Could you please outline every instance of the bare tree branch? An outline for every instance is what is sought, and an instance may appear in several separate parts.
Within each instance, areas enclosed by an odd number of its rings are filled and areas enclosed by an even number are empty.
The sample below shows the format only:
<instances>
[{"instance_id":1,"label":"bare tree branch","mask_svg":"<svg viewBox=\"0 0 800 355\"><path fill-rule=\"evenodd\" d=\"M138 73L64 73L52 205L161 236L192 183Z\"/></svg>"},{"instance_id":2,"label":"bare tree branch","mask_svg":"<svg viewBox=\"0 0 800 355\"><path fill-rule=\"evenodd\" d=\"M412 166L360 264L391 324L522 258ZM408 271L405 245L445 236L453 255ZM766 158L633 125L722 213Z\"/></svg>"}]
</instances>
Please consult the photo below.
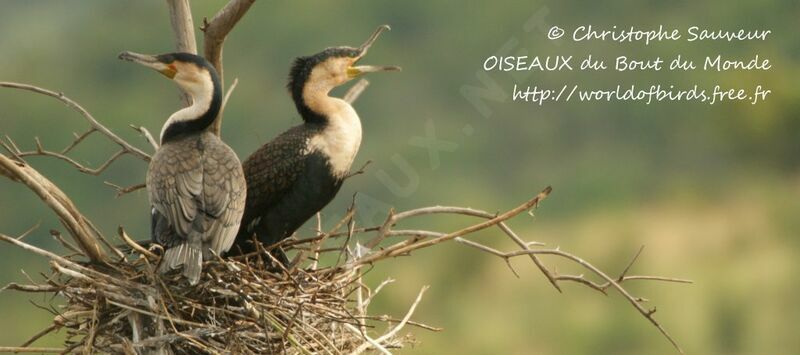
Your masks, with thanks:
<instances>
[{"instance_id":1,"label":"bare tree branch","mask_svg":"<svg viewBox=\"0 0 800 355\"><path fill-rule=\"evenodd\" d=\"M56 158L64 161L71 165L83 173L96 176L106 170L115 160L128 153L126 150L122 149L118 151L107 159L104 163L100 164L97 168L91 168L78 162L66 155L44 149L42 144L38 138L35 139L36 150L30 151L20 151L12 145L11 147L0 142L7 151L19 159L31 156L47 156Z\"/></svg>"},{"instance_id":2,"label":"bare tree branch","mask_svg":"<svg viewBox=\"0 0 800 355\"><path fill-rule=\"evenodd\" d=\"M351 103L355 102L358 98L368 86L370 82L365 79L361 79L349 89L346 93L343 98L346 102Z\"/></svg>"},{"instance_id":3,"label":"bare tree branch","mask_svg":"<svg viewBox=\"0 0 800 355\"><path fill-rule=\"evenodd\" d=\"M0 173L27 186L39 196L56 214L65 225L84 253L90 260L100 262L105 259L105 253L98 241L98 237L93 234L94 232L89 225L86 219L63 191L50 181L24 162L16 161L10 159L4 155L0 154Z\"/></svg>"},{"instance_id":4,"label":"bare tree branch","mask_svg":"<svg viewBox=\"0 0 800 355\"><path fill-rule=\"evenodd\" d=\"M636 308L638 312L656 327L678 351L682 350L661 324L652 317L656 309L648 310L641 305L646 299L634 296L620 285L626 281L642 280L684 283L692 283L688 280L657 276L627 275L642 251L641 247L617 278L612 278L593 265L571 254L555 249L531 249L543 243L526 241L521 238L504 222L525 211L531 210L552 191L548 187L534 198L519 206L502 214L491 214L487 212L470 208L441 206L425 207L397 213L390 211L385 222L379 226L355 229L355 233L376 232L375 236L365 244L366 255L358 248L353 259L339 267L343 269L356 268L367 263L373 263L401 255L409 255L412 251L452 240L500 257L504 260L514 274L519 276L509 260L514 257L527 255L554 286L561 291L558 281L569 281L581 284L604 294L608 288L614 288ZM452 214L472 216L486 220L451 233L445 233L423 230L393 230L394 225L403 220L433 214ZM594 282L581 275L562 275L548 268L535 255L557 255L579 264L604 280L603 284ZM463 238L475 232L495 225L521 249L510 252L503 252L482 244ZM299 240L298 243L318 243L325 238L344 236L343 232L333 232L331 235ZM411 237L406 239L375 250L379 243L389 237ZM349 236L354 231L348 231ZM338 269L333 267L332 272Z\"/></svg>"},{"instance_id":5,"label":"bare tree branch","mask_svg":"<svg viewBox=\"0 0 800 355\"><path fill-rule=\"evenodd\" d=\"M556 276L556 280L566 280L581 283L599 291L605 294L605 290L609 287L613 287L632 305L661 332L680 353L684 353L679 344L675 341L661 324L654 319L655 308L651 309L644 308L641 304L641 299L633 296L624 288L620 284L628 280L653 280L669 282L686 283L693 283L689 280L673 278L644 276L636 276L628 277L624 276L632 263L627 267L619 277L613 278L609 276L601 270L581 258L569 253L556 249L523 250L508 252L502 252L479 243L461 238L460 237L457 241L508 260L509 259L517 256L537 254L546 255L555 255L563 257L572 261L587 269L604 280L606 284L598 284L586 279L582 276L570 276L562 277ZM638 256L642 249L639 249ZM635 261L636 257L632 260Z\"/></svg>"},{"instance_id":6,"label":"bare tree branch","mask_svg":"<svg viewBox=\"0 0 800 355\"><path fill-rule=\"evenodd\" d=\"M224 42L228 35L238 22L247 12L255 0L231 0L210 20L204 19L201 29L204 33L204 56L217 70L221 83L224 83L223 54L223 48ZM212 132L218 135L220 134L223 111L221 110L212 128Z\"/></svg>"},{"instance_id":7,"label":"bare tree branch","mask_svg":"<svg viewBox=\"0 0 800 355\"><path fill-rule=\"evenodd\" d=\"M380 337L372 341L368 341L363 344L350 354L359 354L365 351L376 344L380 345L395 336L406 324L410 319L423 296L429 287L430 286L424 286L420 291L403 319L393 328L391 330Z\"/></svg>"},{"instance_id":8,"label":"bare tree branch","mask_svg":"<svg viewBox=\"0 0 800 355\"><path fill-rule=\"evenodd\" d=\"M488 228L515 216L534 207L548 196L552 190L549 186L532 199L515 208L504 213L496 217L486 221L437 238L430 239L416 243L398 243L383 249L358 260L353 261L354 264L347 266L351 267L360 264L370 263L381 258L390 257L407 254L412 251L430 246L453 239L460 236L476 232L477 231Z\"/></svg>"},{"instance_id":9,"label":"bare tree branch","mask_svg":"<svg viewBox=\"0 0 800 355\"><path fill-rule=\"evenodd\" d=\"M404 219L418 215L447 213L448 214L460 214L488 219L496 218L496 214L491 214L487 212L470 208L447 206L435 206L431 207L420 208L396 214L391 210L384 224L379 228L376 236L365 244L366 247L371 249L378 245L385 237L398 235L397 231L389 232L389 228ZM542 244L537 242L525 242L514 233L503 221L496 225L517 244L524 249L529 249L531 245ZM554 277L538 259L534 254L529 256L543 274L556 289L561 292L560 286L555 281ZM409 235L430 236L430 232L419 231L411 234L407 233L402 235ZM513 272L513 267L509 264L509 266Z\"/></svg>"},{"instance_id":10,"label":"bare tree branch","mask_svg":"<svg viewBox=\"0 0 800 355\"><path fill-rule=\"evenodd\" d=\"M117 144L127 153L135 156L147 162L150 160L150 155L132 145L115 134L110 130L96 120L92 115L76 102L65 96L61 93L58 93L32 85L9 82L0 82L0 87L4 87L25 90L41 94L55 98L62 102L67 106L82 115L88 122L90 126ZM66 148L64 153L70 150L79 142L85 138L87 133L76 138L76 142Z\"/></svg>"},{"instance_id":11,"label":"bare tree branch","mask_svg":"<svg viewBox=\"0 0 800 355\"><path fill-rule=\"evenodd\" d=\"M197 48L192 15L189 0L165 0L168 6L170 18L170 23L175 37L176 47L176 51L197 54Z\"/></svg>"},{"instance_id":12,"label":"bare tree branch","mask_svg":"<svg viewBox=\"0 0 800 355\"><path fill-rule=\"evenodd\" d=\"M139 126L133 125L131 123L130 127L140 133L151 146L154 150L158 149L160 144L159 143L147 129L143 126Z\"/></svg>"},{"instance_id":13,"label":"bare tree branch","mask_svg":"<svg viewBox=\"0 0 800 355\"><path fill-rule=\"evenodd\" d=\"M68 349L59 348L35 347L0 347L0 352L27 353L64 353Z\"/></svg>"},{"instance_id":14,"label":"bare tree branch","mask_svg":"<svg viewBox=\"0 0 800 355\"><path fill-rule=\"evenodd\" d=\"M178 52L184 52L197 54L197 46L195 36L193 20L189 0L166 0L167 5L169 10L170 22L175 39L175 47ZM190 97L185 92L181 91L181 100L186 107L190 104Z\"/></svg>"},{"instance_id":15,"label":"bare tree branch","mask_svg":"<svg viewBox=\"0 0 800 355\"><path fill-rule=\"evenodd\" d=\"M220 110L220 112L223 112L226 107L229 100L233 92L238 84L238 78L235 78L231 85L227 91L223 100Z\"/></svg>"},{"instance_id":16,"label":"bare tree branch","mask_svg":"<svg viewBox=\"0 0 800 355\"><path fill-rule=\"evenodd\" d=\"M147 186L143 183L137 184L131 186L123 187L112 183L105 180L104 184L105 184L112 187L116 190L117 194L116 196L119 197L126 194L145 188Z\"/></svg>"}]
</instances>

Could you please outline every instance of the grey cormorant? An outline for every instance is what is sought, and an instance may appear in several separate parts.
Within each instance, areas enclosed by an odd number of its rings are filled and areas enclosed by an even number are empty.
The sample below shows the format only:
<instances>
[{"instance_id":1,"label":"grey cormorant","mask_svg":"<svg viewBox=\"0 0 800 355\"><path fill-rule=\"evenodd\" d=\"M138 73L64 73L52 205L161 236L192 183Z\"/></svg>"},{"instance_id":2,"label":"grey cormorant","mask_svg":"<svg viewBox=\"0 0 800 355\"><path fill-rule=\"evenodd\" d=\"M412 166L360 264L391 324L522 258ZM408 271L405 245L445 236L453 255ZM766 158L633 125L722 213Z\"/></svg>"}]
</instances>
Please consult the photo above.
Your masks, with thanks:
<instances>
[{"instance_id":1,"label":"grey cormorant","mask_svg":"<svg viewBox=\"0 0 800 355\"><path fill-rule=\"evenodd\" d=\"M211 251L220 254L227 251L233 243L243 214L246 194L246 185L241 164L235 152L208 129L219 113L222 104L221 87L216 69L203 58L190 53L173 53L154 56L125 52L118 57L156 70L176 82L191 97L191 105L172 114L163 126L160 138L162 144L152 157L147 171L146 184L152 209L152 240L166 248L160 269L164 271L183 266L183 273L192 285L199 281L203 260L212 257Z\"/></svg>"},{"instance_id":2,"label":"grey cormorant","mask_svg":"<svg viewBox=\"0 0 800 355\"><path fill-rule=\"evenodd\" d=\"M359 117L351 105L342 99L328 96L332 89L364 74L372 72L401 70L395 66L356 65L380 34L390 28L384 24L378 28L360 48L344 47L332 47L314 55L296 58L291 69L287 87L303 120L302 124L289 129L261 147L246 159L243 165L248 187L248 193L245 211L233 251L248 253L255 250L254 237L264 245L269 246L291 236L306 221L330 202L339 190L350 169L361 142L362 134ZM279 247L272 253L284 264L288 263L285 255Z\"/></svg>"}]
</instances>

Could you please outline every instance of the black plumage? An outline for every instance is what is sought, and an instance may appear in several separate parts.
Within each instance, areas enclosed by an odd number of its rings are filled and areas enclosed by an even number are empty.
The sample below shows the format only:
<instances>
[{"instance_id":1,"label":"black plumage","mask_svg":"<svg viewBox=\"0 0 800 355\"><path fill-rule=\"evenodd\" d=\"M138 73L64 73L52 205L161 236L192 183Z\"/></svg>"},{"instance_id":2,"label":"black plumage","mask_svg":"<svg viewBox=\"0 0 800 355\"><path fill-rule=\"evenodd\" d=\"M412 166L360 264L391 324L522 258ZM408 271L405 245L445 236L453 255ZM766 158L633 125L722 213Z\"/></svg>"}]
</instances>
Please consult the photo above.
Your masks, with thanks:
<instances>
[{"instance_id":1,"label":"black plumage","mask_svg":"<svg viewBox=\"0 0 800 355\"><path fill-rule=\"evenodd\" d=\"M320 134L325 125L313 123L307 123L292 128L257 150L243 163L244 171L249 190L241 226L234 248L239 247L242 252L253 252L252 236L256 235L261 243L268 245L276 243L288 237L317 212L330 202L339 190L343 181L343 177L335 176L330 170L327 157L320 152L310 152L306 143L315 135ZM285 256L281 253L275 253L277 257L285 262Z\"/></svg>"},{"instance_id":2,"label":"black plumage","mask_svg":"<svg viewBox=\"0 0 800 355\"><path fill-rule=\"evenodd\" d=\"M288 130L257 150L244 161L243 166L248 188L248 193L241 225L232 250L247 253L254 251L256 241L268 246L289 237L309 219L328 204L339 191L360 145L361 139L361 125L355 110L344 100L327 96L330 90L364 73L381 71L400 70L396 66L355 66L380 33L389 26L381 26L360 48L343 47L329 48L315 55L296 58L292 65L287 86L298 111L304 122ZM287 258L279 248L272 253L283 263L287 263Z\"/></svg>"}]
</instances>

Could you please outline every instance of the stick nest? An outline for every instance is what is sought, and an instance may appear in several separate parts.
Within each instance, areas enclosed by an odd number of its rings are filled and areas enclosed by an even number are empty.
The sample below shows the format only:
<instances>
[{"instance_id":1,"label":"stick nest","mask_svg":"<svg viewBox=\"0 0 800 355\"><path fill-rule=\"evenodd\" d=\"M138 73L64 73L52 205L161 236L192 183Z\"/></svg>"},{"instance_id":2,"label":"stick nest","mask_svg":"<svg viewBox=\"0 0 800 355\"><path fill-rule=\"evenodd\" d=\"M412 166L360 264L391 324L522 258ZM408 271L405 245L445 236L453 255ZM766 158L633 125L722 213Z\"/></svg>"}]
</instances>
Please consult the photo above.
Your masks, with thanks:
<instances>
[{"instance_id":1,"label":"stick nest","mask_svg":"<svg viewBox=\"0 0 800 355\"><path fill-rule=\"evenodd\" d=\"M361 283L361 268L297 268L293 270L267 271L269 254L265 253L238 260L220 258L204 263L203 276L198 285L190 286L178 271L165 274L156 273L158 258L137 252L134 258L126 258L106 265L87 267L82 270L52 260L53 272L48 285L67 301L55 319L55 325L67 329L66 350L89 348L96 351L114 353L140 353L163 352L170 353L284 353L288 354L361 352L371 347L369 333L382 323L390 326L402 322L386 317L371 317L366 314L366 307L374 294ZM408 337L397 336L395 331L378 344L384 348L398 348L414 340Z\"/></svg>"}]
</instances>

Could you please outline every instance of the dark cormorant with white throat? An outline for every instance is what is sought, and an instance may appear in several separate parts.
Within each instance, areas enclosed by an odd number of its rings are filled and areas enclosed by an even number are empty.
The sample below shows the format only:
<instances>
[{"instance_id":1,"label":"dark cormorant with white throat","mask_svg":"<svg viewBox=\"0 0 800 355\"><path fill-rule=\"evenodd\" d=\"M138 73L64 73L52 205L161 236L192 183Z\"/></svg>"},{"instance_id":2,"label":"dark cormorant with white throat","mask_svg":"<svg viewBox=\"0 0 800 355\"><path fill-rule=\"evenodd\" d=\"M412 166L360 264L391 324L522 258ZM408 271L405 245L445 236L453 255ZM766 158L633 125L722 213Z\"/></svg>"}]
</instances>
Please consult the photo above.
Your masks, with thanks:
<instances>
[{"instance_id":1,"label":"dark cormorant with white throat","mask_svg":"<svg viewBox=\"0 0 800 355\"><path fill-rule=\"evenodd\" d=\"M154 56L125 52L118 57L153 69L173 80L191 97L191 105L172 114L163 126L160 138L162 144L152 157L147 172L146 184L152 208L152 240L166 248L160 270L165 271L183 266L183 274L193 285L199 281L203 261L213 256L212 252L220 254L230 249L238 230L245 203L246 185L241 164L233 150L208 129L217 117L222 105L221 85L215 68L203 58L190 53L173 53Z\"/></svg>"},{"instance_id":2,"label":"dark cormorant with white throat","mask_svg":"<svg viewBox=\"0 0 800 355\"><path fill-rule=\"evenodd\" d=\"M287 87L304 122L288 130L260 148L247 158L243 165L248 187L248 193L245 211L234 249L246 254L255 250L254 238L267 247L291 236L298 228L330 202L339 190L349 171L361 143L362 133L359 117L351 105L342 99L328 96L332 89L366 73L401 70L395 66L356 65L380 34L390 28L384 24L378 28L360 48L344 47L333 47L311 56L297 58L292 66ZM288 262L285 255L279 248L272 252L284 265Z\"/></svg>"}]
</instances>

